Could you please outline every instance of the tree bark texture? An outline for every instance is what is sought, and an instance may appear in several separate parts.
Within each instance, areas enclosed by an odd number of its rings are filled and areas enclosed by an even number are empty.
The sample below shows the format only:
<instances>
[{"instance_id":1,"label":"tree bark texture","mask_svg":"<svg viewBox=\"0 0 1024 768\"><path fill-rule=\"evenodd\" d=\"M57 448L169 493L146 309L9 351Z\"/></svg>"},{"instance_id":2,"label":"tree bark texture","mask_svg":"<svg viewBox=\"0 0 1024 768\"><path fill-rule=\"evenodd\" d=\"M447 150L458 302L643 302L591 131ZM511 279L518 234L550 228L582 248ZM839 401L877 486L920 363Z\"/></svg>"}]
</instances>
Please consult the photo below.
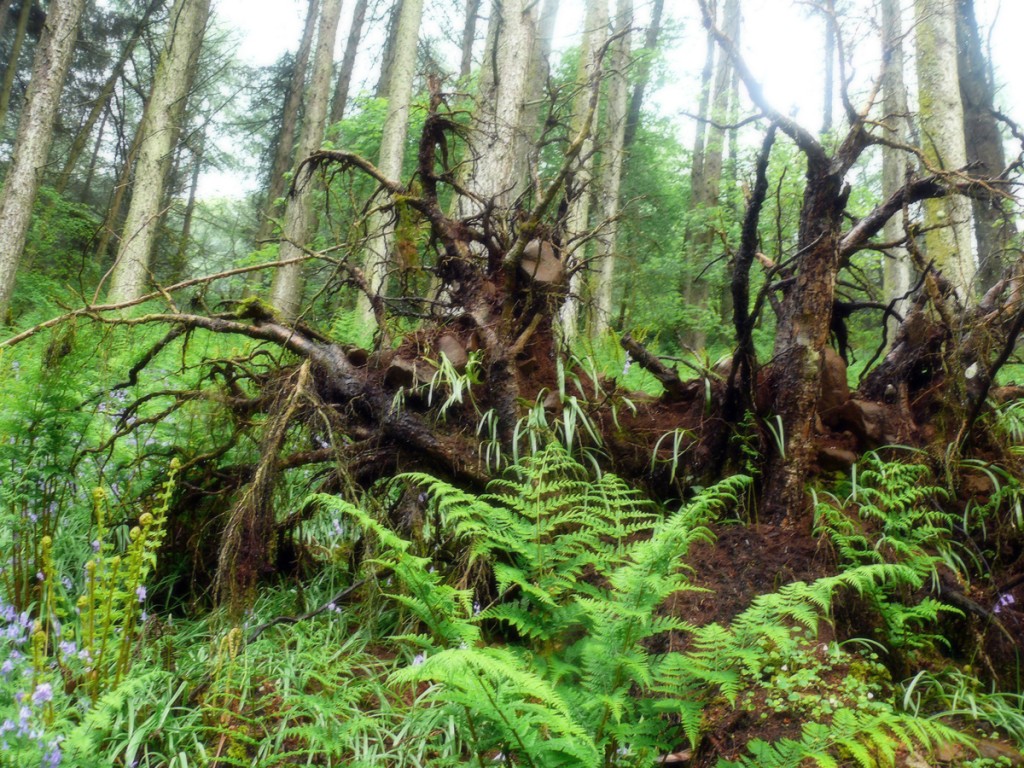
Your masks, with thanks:
<instances>
[{"instance_id":1,"label":"tree bark texture","mask_svg":"<svg viewBox=\"0 0 1024 768\"><path fill-rule=\"evenodd\" d=\"M58 192L63 193L66 189L76 165L97 122L107 107L116 85L123 75L126 65L133 54L142 35L146 29L152 16L163 6L165 0L151 0L137 23L132 26L132 33L122 47L121 52L95 100L88 116L76 135L68 152L62 172L54 186Z\"/></svg>"},{"instance_id":2,"label":"tree bark texture","mask_svg":"<svg viewBox=\"0 0 1024 768\"><path fill-rule=\"evenodd\" d=\"M594 156L596 122L587 136L566 186L568 206L565 227L566 241L565 246L566 260L571 272L569 292L561 313L563 339L569 344L575 340L586 291L586 275L585 264L590 228L591 202L593 194ZM581 52L576 95L570 129L572 135L579 134L590 108L590 83L604 74L607 64L603 56L608 33L608 0L588 0L584 29L584 44Z\"/></svg>"},{"instance_id":3,"label":"tree bark texture","mask_svg":"<svg viewBox=\"0 0 1024 768\"><path fill-rule=\"evenodd\" d=\"M595 292L594 322L591 334L598 339L608 331L613 313L613 288L617 245L620 186L624 161L624 142L629 95L628 70L630 55L630 29L633 23L633 0L618 0L614 28L617 38L613 45L608 76L608 90L605 122L607 138L603 148L603 165L599 195L603 228L598 235L595 253L598 271Z\"/></svg>"},{"instance_id":4,"label":"tree bark texture","mask_svg":"<svg viewBox=\"0 0 1024 768\"><path fill-rule=\"evenodd\" d=\"M701 219L690 225L686 234L687 258L693 266L689 278L681 289L685 303L690 306L706 308L710 294L708 280L704 273L711 261L713 245L718 231L714 214L720 196L725 145L725 125L729 111L729 99L733 70L729 57L720 52L713 76L708 72L707 94L702 96L702 108L699 123L704 126L701 138L699 166L695 156L694 168L691 174L691 193L692 209ZM722 30L733 42L738 38L740 21L739 0L725 0L722 12ZM687 333L687 340L692 349L702 349L706 343L706 322L700 321ZM713 36L708 43L714 49Z\"/></svg>"},{"instance_id":5,"label":"tree bark texture","mask_svg":"<svg viewBox=\"0 0 1024 768\"><path fill-rule=\"evenodd\" d=\"M47 162L59 100L74 50L80 21L85 4L85 0L55 0L50 7L41 39L37 47L25 105L21 113L12 159L0 195L0 324L5 324L18 266L24 247L33 207Z\"/></svg>"},{"instance_id":6,"label":"tree bark texture","mask_svg":"<svg viewBox=\"0 0 1024 768\"><path fill-rule=\"evenodd\" d=\"M405 145L408 133L418 39L424 0L403 0L401 15L397 22L397 42L389 81L388 107L383 129L378 168L385 177L396 181L401 179ZM395 227L395 211L376 207L369 216L367 226L367 245L364 260L364 273L369 289L380 296L387 296L387 280L391 264ZM373 322L373 311L368 297L360 296L360 305L366 322Z\"/></svg>"},{"instance_id":7,"label":"tree bark texture","mask_svg":"<svg viewBox=\"0 0 1024 768\"><path fill-rule=\"evenodd\" d=\"M323 140L329 100L332 88L333 55L342 4L341 0L322 0L313 69L304 102L304 116L296 156L301 160L316 150ZM301 255L315 229L315 212L311 203L311 192L300 188L289 200L286 209L279 255L281 260L289 260ZM301 263L293 263L276 270L271 292L271 303L279 309L286 318L293 319L299 315L303 285Z\"/></svg>"},{"instance_id":8,"label":"tree bark texture","mask_svg":"<svg viewBox=\"0 0 1024 768\"><path fill-rule=\"evenodd\" d=\"M116 262L112 272L108 298L112 302L123 301L141 295L145 290L163 202L166 180L174 148L178 141L182 118L197 66L210 8L209 0L176 0L170 16L166 42L155 71L152 92L139 129L140 136L131 201L124 225Z\"/></svg>"},{"instance_id":9,"label":"tree bark texture","mask_svg":"<svg viewBox=\"0 0 1024 768\"><path fill-rule=\"evenodd\" d=\"M400 19L402 15L404 0L394 0L389 19L386 41L381 56L381 68L380 73L375 91L375 95L379 98L385 98L390 89L390 81L393 63L397 52L397 43Z\"/></svg>"},{"instance_id":10,"label":"tree bark texture","mask_svg":"<svg viewBox=\"0 0 1024 768\"><path fill-rule=\"evenodd\" d=\"M899 0L883 0L881 5L882 21L881 29L884 61L882 77L883 111L882 125L886 139L897 144L910 144L912 131L904 76L905 52L903 46L902 14ZM911 268L909 256L905 247L898 245L889 248L883 263L883 289L885 301L890 302L908 293L911 287ZM905 151L892 146L882 146L882 186L883 198L889 198L904 186L913 170L912 157ZM895 244L904 235L901 217L894 216L887 221L883 230L883 241ZM895 317L889 317L887 334L890 343L894 337L898 323ZM904 313L907 300L897 301L893 308L901 317Z\"/></svg>"},{"instance_id":11,"label":"tree bark texture","mask_svg":"<svg viewBox=\"0 0 1024 768\"><path fill-rule=\"evenodd\" d=\"M368 0L356 0L345 48L336 83L331 110L330 121L332 125L339 122L343 119L348 100L355 60L361 38L367 10Z\"/></svg>"},{"instance_id":12,"label":"tree bark texture","mask_svg":"<svg viewBox=\"0 0 1024 768\"><path fill-rule=\"evenodd\" d=\"M640 59L633 91L631 97L624 142L626 149L630 147L635 139L646 89L650 79L651 68L650 59L658 43L661 31L665 0L653 0L651 8L651 19L645 33L644 44L644 54Z\"/></svg>"},{"instance_id":13,"label":"tree bark texture","mask_svg":"<svg viewBox=\"0 0 1024 768\"><path fill-rule=\"evenodd\" d=\"M277 141L274 158L271 168L263 217L257 232L257 242L262 242L270 238L276 225L275 219L281 212L277 201L284 196L286 185L286 173L300 158L296 156L295 139L302 109L309 60L317 25L319 0L308 0L307 13L302 37L294 60L292 73L282 115L281 129Z\"/></svg>"},{"instance_id":14,"label":"tree bark texture","mask_svg":"<svg viewBox=\"0 0 1024 768\"><path fill-rule=\"evenodd\" d=\"M967 163L962 104L958 87L956 24L955 0L915 0L916 28L916 56L921 144L925 160L932 170L953 173L963 170ZM964 300L973 294L976 270L971 227L971 203L959 194L924 202L926 255L950 282Z\"/></svg>"},{"instance_id":15,"label":"tree bark texture","mask_svg":"<svg viewBox=\"0 0 1024 768\"><path fill-rule=\"evenodd\" d=\"M994 113L994 89L983 50L976 18L974 0L956 0L958 70L960 90L964 113L964 133L966 144L966 159L971 164L972 172L984 176L999 176L1007 166L1002 135ZM973 199L974 229L978 252L978 284L982 293L996 284L1007 264L1004 254L1016 235L1014 220L1004 209L1004 198L996 193L989 196L979 196Z\"/></svg>"},{"instance_id":16,"label":"tree bark texture","mask_svg":"<svg viewBox=\"0 0 1024 768\"><path fill-rule=\"evenodd\" d=\"M13 90L13 86L24 41L33 3L32 0L22 0L18 21L10 55L4 71L2 86L0 90L0 130L6 135L6 124Z\"/></svg>"},{"instance_id":17,"label":"tree bark texture","mask_svg":"<svg viewBox=\"0 0 1024 768\"><path fill-rule=\"evenodd\" d=\"M471 73L473 48L476 40L476 27L480 12L481 0L466 0L465 7L466 7L464 24L461 42L461 55L459 73L460 79L465 79Z\"/></svg>"},{"instance_id":18,"label":"tree bark texture","mask_svg":"<svg viewBox=\"0 0 1024 768\"><path fill-rule=\"evenodd\" d=\"M466 187L485 200L493 200L498 206L508 206L524 190L529 140L532 136L532 126L524 126L523 119L526 98L530 91L531 64L537 29L534 8L537 4L528 0L493 0L490 17L473 132L473 160L466 179ZM480 203L460 198L460 213L467 215L482 212Z\"/></svg>"}]
</instances>

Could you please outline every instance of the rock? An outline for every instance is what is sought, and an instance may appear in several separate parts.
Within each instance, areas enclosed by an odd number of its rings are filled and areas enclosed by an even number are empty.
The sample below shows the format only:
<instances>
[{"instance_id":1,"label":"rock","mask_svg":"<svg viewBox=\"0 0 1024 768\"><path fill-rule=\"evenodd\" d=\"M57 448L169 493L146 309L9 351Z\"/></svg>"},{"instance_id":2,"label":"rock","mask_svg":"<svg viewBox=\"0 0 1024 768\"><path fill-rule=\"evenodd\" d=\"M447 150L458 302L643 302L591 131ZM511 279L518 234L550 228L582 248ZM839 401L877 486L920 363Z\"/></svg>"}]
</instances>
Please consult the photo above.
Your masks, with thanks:
<instances>
[{"instance_id":1,"label":"rock","mask_svg":"<svg viewBox=\"0 0 1024 768\"><path fill-rule=\"evenodd\" d=\"M463 373L468 362L468 355L466 350L462 343L453 334L444 334L437 341L437 350L439 354L445 356L456 370Z\"/></svg>"},{"instance_id":2,"label":"rock","mask_svg":"<svg viewBox=\"0 0 1024 768\"><path fill-rule=\"evenodd\" d=\"M520 269L535 282L552 285L561 283L564 278L565 272L564 266L554 246L549 241L531 240L524 248L523 257L520 263Z\"/></svg>"}]
</instances>

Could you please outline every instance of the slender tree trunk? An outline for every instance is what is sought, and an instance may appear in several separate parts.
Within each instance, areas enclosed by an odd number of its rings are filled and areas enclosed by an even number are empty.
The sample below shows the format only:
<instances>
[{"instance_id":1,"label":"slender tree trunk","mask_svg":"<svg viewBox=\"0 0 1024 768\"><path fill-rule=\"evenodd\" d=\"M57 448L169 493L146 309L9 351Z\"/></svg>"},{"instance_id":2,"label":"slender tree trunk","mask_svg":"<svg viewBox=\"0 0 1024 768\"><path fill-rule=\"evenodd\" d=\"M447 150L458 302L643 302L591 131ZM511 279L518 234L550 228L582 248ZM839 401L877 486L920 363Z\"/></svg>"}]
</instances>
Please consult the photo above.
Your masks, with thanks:
<instances>
[{"instance_id":1,"label":"slender tree trunk","mask_svg":"<svg viewBox=\"0 0 1024 768\"><path fill-rule=\"evenodd\" d=\"M894 143L907 144L912 139L906 88L904 81L904 49L900 0L882 0L882 27L884 66L882 77L883 103L883 124L886 138ZM883 288L886 302L907 294L911 285L911 271L909 257L904 247L891 248L884 261L883 276ZM887 199L905 184L912 169L911 156L907 152L885 145L882 149L883 199ZM891 217L883 227L883 241L894 242L901 238L903 227L899 217ZM887 320L888 330L887 338L891 343L899 323L894 317ZM903 301L893 308L902 316L907 302Z\"/></svg>"},{"instance_id":2,"label":"slender tree trunk","mask_svg":"<svg viewBox=\"0 0 1024 768\"><path fill-rule=\"evenodd\" d=\"M697 115L690 177L692 190L701 188L703 184L704 149L709 113L714 67L716 44L713 33L708 31L706 37L705 59L700 78L700 93L698 99ZM717 14L717 0L709 0L708 4L709 10L712 14Z\"/></svg>"},{"instance_id":3,"label":"slender tree trunk","mask_svg":"<svg viewBox=\"0 0 1024 768\"><path fill-rule=\"evenodd\" d=\"M397 180L401 179L405 145L408 132L411 101L415 71L417 45L422 14L423 0L403 0L402 13L397 22L396 48L389 78L388 109L383 128L378 167L387 179ZM394 242L395 222L393 211L385 212L378 208L371 213L367 225L367 245L364 260L364 273L368 287L379 296L386 296ZM360 306L366 324L372 323L374 318L368 297L360 296Z\"/></svg>"},{"instance_id":4,"label":"slender tree trunk","mask_svg":"<svg viewBox=\"0 0 1024 768\"><path fill-rule=\"evenodd\" d=\"M964 112L964 133L966 144L967 161L972 164L972 172L986 176L996 177L1007 167L1001 131L993 113L994 91L978 30L973 0L957 0L957 45L959 82ZM1002 198L994 196L973 198L974 231L978 249L978 286L982 292L993 286L1000 278L1005 265L1004 254L1017 235L1013 217L1006 212Z\"/></svg>"},{"instance_id":5,"label":"slender tree trunk","mask_svg":"<svg viewBox=\"0 0 1024 768\"><path fill-rule=\"evenodd\" d=\"M953 172L963 169L967 162L962 104L959 89L951 85L958 82L956 43L956 19L955 0L916 0L916 55L921 145L926 163L934 170ZM950 195L942 198L925 201L925 246L928 257L952 284L964 300L973 292L976 266L972 251L971 203L961 195Z\"/></svg>"},{"instance_id":6,"label":"slender tree trunk","mask_svg":"<svg viewBox=\"0 0 1024 768\"><path fill-rule=\"evenodd\" d=\"M705 110L706 129L701 150L700 171L691 175L691 207L703 217L687 233L687 257L696 268L683 287L683 294L688 306L701 308L706 307L710 293L706 270L710 262L712 247L716 239L717 229L714 219L714 210L718 206L721 187L725 141L724 125L729 109L729 94L734 70L729 59L724 53L719 58L713 82L709 82L710 98ZM740 12L738 0L724 0L722 31L734 40L738 37ZM701 349L706 345L707 334L703 321L687 333L688 344L695 349Z\"/></svg>"},{"instance_id":7,"label":"slender tree trunk","mask_svg":"<svg viewBox=\"0 0 1024 768\"><path fill-rule=\"evenodd\" d=\"M105 109L97 131L82 187L79 200L84 203L88 203L91 195L92 185L94 179L109 113Z\"/></svg>"},{"instance_id":8,"label":"slender tree trunk","mask_svg":"<svg viewBox=\"0 0 1024 768\"><path fill-rule=\"evenodd\" d=\"M18 23L9 59L5 68L2 86L0 93L0 133L6 134L6 125L13 88L14 80L17 72L19 60L25 37L32 4L32 0L22 0Z\"/></svg>"},{"instance_id":9,"label":"slender tree trunk","mask_svg":"<svg viewBox=\"0 0 1024 768\"><path fill-rule=\"evenodd\" d=\"M6 23L8 19L10 8L12 4L12 0L0 0L0 36L2 36L3 32L6 27Z\"/></svg>"},{"instance_id":10,"label":"slender tree trunk","mask_svg":"<svg viewBox=\"0 0 1024 768\"><path fill-rule=\"evenodd\" d=\"M460 79L465 79L470 73L472 66L472 57L473 49L476 38L476 27L479 15L481 0L466 0L466 12L461 44L461 57L459 75Z\"/></svg>"},{"instance_id":11,"label":"slender tree trunk","mask_svg":"<svg viewBox=\"0 0 1024 768\"><path fill-rule=\"evenodd\" d=\"M639 123L645 92L650 79L651 67L651 56L658 43L663 15L665 0L653 0L651 8L651 20L645 33L644 48L645 55L640 59L640 63L637 68L636 83L632 94L628 116L624 144L627 149L633 144Z\"/></svg>"},{"instance_id":12,"label":"slender tree trunk","mask_svg":"<svg viewBox=\"0 0 1024 768\"><path fill-rule=\"evenodd\" d=\"M528 149L528 174L533 187L535 200L539 203L544 193L540 175L540 161L542 146L542 137L547 127L541 115L546 106L547 89L550 77L550 57L554 30L559 8L559 0L545 0L538 19L536 43L533 47L533 72L522 118L523 125L535 138Z\"/></svg>"},{"instance_id":13,"label":"slender tree trunk","mask_svg":"<svg viewBox=\"0 0 1024 768\"><path fill-rule=\"evenodd\" d=\"M598 339L608 331L613 313L613 289L617 244L620 187L624 156L624 141L629 98L628 67L630 56L630 31L633 21L633 0L618 0L616 10L615 33L618 37L611 52L611 65L608 77L608 99L605 123L608 137L603 153L604 170L600 192L600 209L605 225L597 240L596 257L599 271L595 293L595 308L592 335Z\"/></svg>"},{"instance_id":14,"label":"slender tree trunk","mask_svg":"<svg viewBox=\"0 0 1024 768\"><path fill-rule=\"evenodd\" d=\"M189 191L183 216L178 246L174 260L175 274L172 282L176 282L188 274L188 248L191 237L191 232L197 200L198 185L203 165L203 157L205 150L205 136L200 133L195 140L197 146L193 149L193 153Z\"/></svg>"},{"instance_id":15,"label":"slender tree trunk","mask_svg":"<svg viewBox=\"0 0 1024 768\"><path fill-rule=\"evenodd\" d=\"M315 53L312 77L306 92L303 123L295 157L304 158L318 148L323 139L328 109L328 101L332 90L333 54L341 8L341 0L323 0ZM299 258L315 229L315 212L311 204L311 192L301 191L289 200L285 214L282 242L279 253L281 260ZM301 263L295 263L277 269L271 291L271 301L289 320L298 317L303 287Z\"/></svg>"},{"instance_id":16,"label":"slender tree trunk","mask_svg":"<svg viewBox=\"0 0 1024 768\"><path fill-rule=\"evenodd\" d=\"M177 0L171 12L167 41L156 70L151 96L139 130L141 134L131 200L107 296L110 302L133 300L145 291L149 272L149 265L160 219L166 179L198 60L209 12L209 0Z\"/></svg>"},{"instance_id":17,"label":"slender tree trunk","mask_svg":"<svg viewBox=\"0 0 1024 768\"><path fill-rule=\"evenodd\" d=\"M66 189L74 169L98 120L104 111L118 81L122 77L126 65L133 53L151 17L163 4L165 0L151 0L137 24L133 26L131 35L124 45L119 56L97 96L88 116L76 135L68 152L63 169L54 187L62 194Z\"/></svg>"},{"instance_id":18,"label":"slender tree trunk","mask_svg":"<svg viewBox=\"0 0 1024 768\"><path fill-rule=\"evenodd\" d=\"M398 46L399 25L405 0L395 0L389 17L388 32L381 60L381 71L375 91L375 95L379 98L386 98L390 90L390 80L392 73L392 69Z\"/></svg>"},{"instance_id":19,"label":"slender tree trunk","mask_svg":"<svg viewBox=\"0 0 1024 768\"><path fill-rule=\"evenodd\" d=\"M295 139L306 83L306 74L318 17L319 0L308 0L308 4L305 25L299 48L296 54L283 112L282 122L270 174L264 211L257 233L257 243L269 239L274 230L275 220L280 212L278 201L284 195L287 171L292 167L296 157Z\"/></svg>"},{"instance_id":20,"label":"slender tree trunk","mask_svg":"<svg viewBox=\"0 0 1024 768\"><path fill-rule=\"evenodd\" d=\"M330 119L330 124L336 124L343 119L348 99L355 60L359 45L368 5L368 0L356 0L345 49L336 84L332 104Z\"/></svg>"},{"instance_id":21,"label":"slender tree trunk","mask_svg":"<svg viewBox=\"0 0 1024 768\"><path fill-rule=\"evenodd\" d=\"M835 15L835 7L834 0L827 0L823 4L822 9L825 25L824 72L823 119L821 133L826 134L833 129L833 110L835 75L836 44Z\"/></svg>"},{"instance_id":22,"label":"slender tree trunk","mask_svg":"<svg viewBox=\"0 0 1024 768\"><path fill-rule=\"evenodd\" d=\"M49 153L60 96L74 50L80 20L85 4L84 0L54 0L50 7L35 57L25 105L21 113L12 160L0 194L0 325L6 321L18 265L22 256L32 211Z\"/></svg>"},{"instance_id":23,"label":"slender tree trunk","mask_svg":"<svg viewBox=\"0 0 1024 768\"><path fill-rule=\"evenodd\" d=\"M533 0L493 0L483 62L477 109L475 116L476 138L474 149L474 161L467 174L466 187L483 198L503 207L507 206L523 192L526 175L529 140L532 136L532 126L524 126L523 119L526 99L530 93L530 76L534 70L531 64L537 29ZM472 215L480 212L480 205L460 196L460 215Z\"/></svg>"},{"instance_id":24,"label":"slender tree trunk","mask_svg":"<svg viewBox=\"0 0 1024 768\"><path fill-rule=\"evenodd\" d=\"M566 247L566 261L571 273L568 297L563 305L561 315L563 339L569 344L575 340L578 330L579 314L586 282L586 273L583 268L587 246L585 237L589 231L595 143L593 127L590 135L586 138L577 163L566 189L569 206L565 229L568 240ZM601 55L607 37L608 19L607 0L588 0L584 32L585 36L577 82L577 92L570 131L573 136L580 132L590 107L590 91L589 84L603 66Z\"/></svg>"}]
</instances>

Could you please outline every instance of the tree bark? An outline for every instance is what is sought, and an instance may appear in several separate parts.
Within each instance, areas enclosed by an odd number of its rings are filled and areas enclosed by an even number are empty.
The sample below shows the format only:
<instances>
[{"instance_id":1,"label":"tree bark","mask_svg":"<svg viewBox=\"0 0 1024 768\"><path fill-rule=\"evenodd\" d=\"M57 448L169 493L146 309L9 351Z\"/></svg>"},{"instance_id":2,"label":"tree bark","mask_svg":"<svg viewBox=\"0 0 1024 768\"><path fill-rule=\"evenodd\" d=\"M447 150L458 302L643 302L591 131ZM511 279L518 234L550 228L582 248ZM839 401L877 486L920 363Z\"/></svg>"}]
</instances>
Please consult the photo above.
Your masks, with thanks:
<instances>
[{"instance_id":1,"label":"tree bark","mask_svg":"<svg viewBox=\"0 0 1024 768\"><path fill-rule=\"evenodd\" d=\"M0 92L0 132L6 134L6 125L13 88L14 80L17 72L18 64L25 37L33 0L22 0L18 22L11 51L4 73L2 88Z\"/></svg>"},{"instance_id":2,"label":"tree bark","mask_svg":"<svg viewBox=\"0 0 1024 768\"><path fill-rule=\"evenodd\" d=\"M461 43L461 56L459 74L460 79L465 79L470 73L472 66L472 57L473 49L476 38L476 27L479 15L481 0L466 0L466 11Z\"/></svg>"},{"instance_id":3,"label":"tree bark","mask_svg":"<svg viewBox=\"0 0 1024 768\"><path fill-rule=\"evenodd\" d=\"M911 140L911 128L904 76L905 55L903 45L902 15L899 0L883 0L881 8L882 16L883 71L882 75L883 113L882 125L886 139L896 144L909 144ZM907 294L911 286L911 266L906 247L894 246L888 250L883 263L883 291L886 302L891 302ZM892 146L882 146L882 197L887 199L903 187L913 169L911 157L907 152ZM883 230L883 239L888 243L895 243L904 236L902 223L896 216L887 221ZM890 344L895 337L899 321L891 315L887 321L887 338ZM902 317L908 301L903 300L894 305L894 310Z\"/></svg>"},{"instance_id":4,"label":"tree bark","mask_svg":"<svg viewBox=\"0 0 1024 768\"><path fill-rule=\"evenodd\" d=\"M338 123L343 119L348 99L355 60L361 37L368 4L368 0L357 0L354 8L347 41L336 83L332 104L330 119L332 125Z\"/></svg>"},{"instance_id":5,"label":"tree bark","mask_svg":"<svg viewBox=\"0 0 1024 768\"><path fill-rule=\"evenodd\" d=\"M298 158L304 158L317 149L323 140L332 80L333 54L341 8L341 0L323 0L321 10L312 77L307 89L301 133L296 152ZM315 212L311 205L310 192L299 189L287 204L279 254L282 261L300 256L315 229ZM299 315L303 285L301 263L293 263L276 270L270 300L289 320Z\"/></svg>"},{"instance_id":6,"label":"tree bark","mask_svg":"<svg viewBox=\"0 0 1024 768\"><path fill-rule=\"evenodd\" d=\"M1006 161L1001 131L994 114L994 90L980 39L973 0L957 0L957 46L959 83L964 112L964 131L967 161L971 164L973 173L993 177L1001 174L1006 166ZM1006 265L1004 254L1017 233L1013 219L1004 208L1004 197L994 194L990 196L979 196L973 199L974 231L978 249L978 283L980 291L985 292L999 280Z\"/></svg>"},{"instance_id":7,"label":"tree bark","mask_svg":"<svg viewBox=\"0 0 1024 768\"><path fill-rule=\"evenodd\" d=\"M85 4L84 0L54 0L50 7L40 41L35 54L26 102L21 114L11 162L0 193L0 324L5 324L19 263L23 252L33 207L47 162L60 97L75 46L79 24Z\"/></svg>"},{"instance_id":8,"label":"tree bark","mask_svg":"<svg viewBox=\"0 0 1024 768\"><path fill-rule=\"evenodd\" d=\"M825 24L823 111L822 134L828 134L833 129L833 103L834 99L836 44L835 15L835 5L834 0L827 0L823 4L822 10Z\"/></svg>"},{"instance_id":9,"label":"tree bark","mask_svg":"<svg viewBox=\"0 0 1024 768\"><path fill-rule=\"evenodd\" d=\"M631 98L624 140L624 146L628 149L634 142L638 126L646 88L649 83L651 70L651 56L659 40L665 0L654 0L651 7L651 19L645 34L644 47L646 54L641 58L637 71L636 82Z\"/></svg>"},{"instance_id":10,"label":"tree bark","mask_svg":"<svg viewBox=\"0 0 1024 768\"><path fill-rule=\"evenodd\" d=\"M256 237L258 244L270 238L276 225L276 218L281 212L277 201L283 197L286 187L286 173L299 158L296 157L295 138L302 108L308 65L318 18L319 0L308 0L307 13L303 34L294 61L292 74L284 104L281 127L271 168L264 211Z\"/></svg>"},{"instance_id":11,"label":"tree bark","mask_svg":"<svg viewBox=\"0 0 1024 768\"><path fill-rule=\"evenodd\" d=\"M595 256L599 272L595 292L594 322L592 332L593 338L600 338L608 331L613 313L613 289L617 244L620 187L624 157L624 142L629 95L628 82L628 67L630 56L630 31L633 21L633 0L618 0L614 32L618 36L612 48L608 84L606 119L607 141L603 149L603 170L600 192L600 209L605 228L598 235Z\"/></svg>"},{"instance_id":12,"label":"tree bark","mask_svg":"<svg viewBox=\"0 0 1024 768\"><path fill-rule=\"evenodd\" d=\"M163 198L166 179L198 61L209 12L209 0L177 0L171 12L167 40L156 69L151 96L140 128L140 137L132 196L108 292L108 299L113 302L134 298L145 291Z\"/></svg>"},{"instance_id":13,"label":"tree bark","mask_svg":"<svg viewBox=\"0 0 1024 768\"><path fill-rule=\"evenodd\" d=\"M533 10L536 3L529 0L494 0L490 17L475 118L473 162L467 174L466 187L485 200L491 200L499 206L507 206L523 191L526 175L528 142L532 134L531 127L523 124L525 101L530 89L531 61L538 28ZM478 203L460 197L460 214L469 216L481 212L483 207Z\"/></svg>"},{"instance_id":14,"label":"tree bark","mask_svg":"<svg viewBox=\"0 0 1024 768\"><path fill-rule=\"evenodd\" d=\"M703 219L688 228L686 239L687 259L695 266L681 289L686 305L699 308L706 307L710 293L706 270L710 263L712 247L716 239L717 229L714 219L714 209L718 206L721 187L725 141L724 124L728 117L729 99L733 68L728 57L723 53L718 58L713 80L708 72L707 96L702 98L705 110L699 122L706 127L701 138L699 172L695 161L695 169L691 176L691 209L699 214ZM735 41L738 36L740 19L739 0L726 0L722 12L722 32ZM702 349L708 340L704 322L700 322L686 334L688 344L694 349ZM714 48L713 36L708 42Z\"/></svg>"},{"instance_id":15,"label":"tree bark","mask_svg":"<svg viewBox=\"0 0 1024 768\"><path fill-rule=\"evenodd\" d=\"M122 77L126 64L134 53L139 40L154 13L163 6L165 0L151 0L137 23L133 25L131 34L123 46L119 58L115 63L95 100L88 116L76 135L68 152L63 169L54 186L58 192L63 193L67 187L75 167L97 122L107 106L118 80Z\"/></svg>"},{"instance_id":16,"label":"tree bark","mask_svg":"<svg viewBox=\"0 0 1024 768\"><path fill-rule=\"evenodd\" d=\"M586 283L585 259L588 241L586 237L590 231L590 221L595 141L593 128L585 138L584 143L566 188L568 207L565 226L566 242L566 264L571 271L569 293L561 311L562 334L565 343L572 343L577 336L580 310ZM600 76L605 64L602 57L608 33L608 0L587 0L584 39L576 85L577 91L570 128L571 135L579 134L590 108L590 83Z\"/></svg>"},{"instance_id":17,"label":"tree bark","mask_svg":"<svg viewBox=\"0 0 1024 768\"><path fill-rule=\"evenodd\" d=\"M403 0L401 17L397 20L396 50L389 79L388 108L383 129L378 168L388 179L397 180L401 179L405 145L408 132L417 47L424 0ZM367 244L364 260L364 273L368 287L378 296L386 296L395 228L395 213L378 207L371 212L367 225ZM365 322L373 323L374 315L369 297L361 295L359 303Z\"/></svg>"},{"instance_id":18,"label":"tree bark","mask_svg":"<svg viewBox=\"0 0 1024 768\"><path fill-rule=\"evenodd\" d=\"M0 0L0 36L2 36L8 19L11 5L13 0Z\"/></svg>"},{"instance_id":19,"label":"tree bark","mask_svg":"<svg viewBox=\"0 0 1024 768\"><path fill-rule=\"evenodd\" d=\"M404 0L395 0L389 19L387 36L381 58L381 71L375 91L375 95L379 98L385 98L390 90L390 81L394 59L397 53L397 43L399 32L399 22L402 15Z\"/></svg>"},{"instance_id":20,"label":"tree bark","mask_svg":"<svg viewBox=\"0 0 1024 768\"><path fill-rule=\"evenodd\" d=\"M921 145L925 161L933 170L954 173L965 168L967 160L964 132L963 110L959 89L951 86L958 81L955 0L916 0L916 55ZM950 282L962 299L968 299L973 293L976 265L972 250L971 203L959 194L924 202L925 245L927 256Z\"/></svg>"}]
</instances>

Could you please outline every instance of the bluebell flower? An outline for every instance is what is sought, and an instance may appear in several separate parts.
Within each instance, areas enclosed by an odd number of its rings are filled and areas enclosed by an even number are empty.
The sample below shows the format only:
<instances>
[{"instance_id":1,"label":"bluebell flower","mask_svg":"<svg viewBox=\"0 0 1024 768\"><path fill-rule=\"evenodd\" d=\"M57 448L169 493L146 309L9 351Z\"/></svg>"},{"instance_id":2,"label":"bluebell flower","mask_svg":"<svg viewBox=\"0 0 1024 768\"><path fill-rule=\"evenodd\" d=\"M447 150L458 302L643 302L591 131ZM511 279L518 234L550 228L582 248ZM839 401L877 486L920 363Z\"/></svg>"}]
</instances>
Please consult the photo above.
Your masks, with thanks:
<instances>
[{"instance_id":1,"label":"bluebell flower","mask_svg":"<svg viewBox=\"0 0 1024 768\"><path fill-rule=\"evenodd\" d=\"M139 585L136 590L136 594L138 599L138 602L141 603L146 599L147 591L145 585Z\"/></svg>"},{"instance_id":2,"label":"bluebell flower","mask_svg":"<svg viewBox=\"0 0 1024 768\"><path fill-rule=\"evenodd\" d=\"M39 706L51 701L53 697L52 687L50 683L41 683L36 688L32 696L32 701L34 705Z\"/></svg>"}]
</instances>

